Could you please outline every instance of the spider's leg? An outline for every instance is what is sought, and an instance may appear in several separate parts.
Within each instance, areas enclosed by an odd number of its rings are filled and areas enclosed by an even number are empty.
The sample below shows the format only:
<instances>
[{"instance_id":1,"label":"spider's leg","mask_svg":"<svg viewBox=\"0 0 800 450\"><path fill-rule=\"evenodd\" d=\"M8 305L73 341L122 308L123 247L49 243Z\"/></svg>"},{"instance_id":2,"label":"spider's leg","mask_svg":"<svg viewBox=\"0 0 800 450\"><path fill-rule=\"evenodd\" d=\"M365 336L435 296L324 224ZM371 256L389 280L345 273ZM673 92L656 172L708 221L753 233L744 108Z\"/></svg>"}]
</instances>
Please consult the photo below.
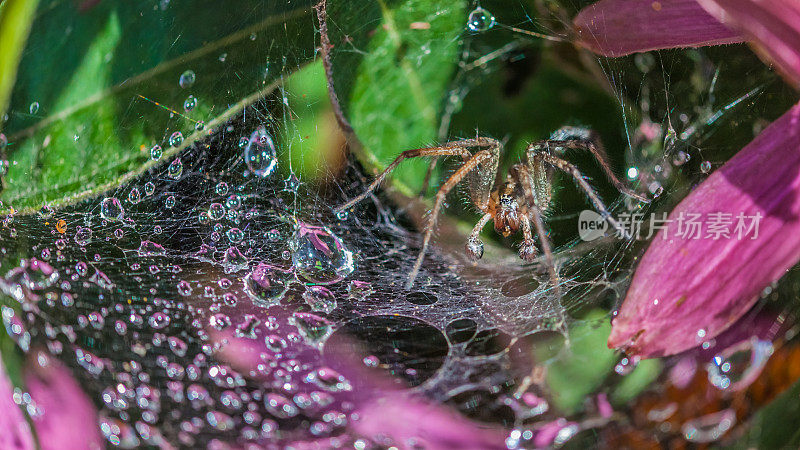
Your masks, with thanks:
<instances>
[{"instance_id":1,"label":"spider's leg","mask_svg":"<svg viewBox=\"0 0 800 450\"><path fill-rule=\"evenodd\" d=\"M560 295L559 280L555 265L555 260L544 223L542 211L537 204L535 191L536 187L531 171L528 167L519 164L512 167L508 174L517 180L521 186L524 194L529 217L532 220L544 254L547 267L556 295ZM526 239L530 234L530 227L528 223L527 230ZM523 232L524 234L527 220L523 222Z\"/></svg>"},{"instance_id":2,"label":"spider's leg","mask_svg":"<svg viewBox=\"0 0 800 450\"><path fill-rule=\"evenodd\" d=\"M614 187L623 194L645 203L650 203L649 199L635 192L629 188L620 180L616 176L613 172L609 164L607 155L598 137L592 133L590 139L551 140L546 141L550 147L588 151L598 163L605 174Z\"/></svg>"},{"instance_id":3,"label":"spider's leg","mask_svg":"<svg viewBox=\"0 0 800 450\"><path fill-rule=\"evenodd\" d=\"M621 235L627 239L632 239L630 232L620 225L613 217L592 187L590 186L576 166L561 158L546 152L531 150L528 153L529 161L544 161L556 168L572 176L578 185L585 193L590 201L603 218L617 230Z\"/></svg>"},{"instance_id":4,"label":"spider's leg","mask_svg":"<svg viewBox=\"0 0 800 450\"><path fill-rule=\"evenodd\" d=\"M428 166L427 170L422 186L418 195L420 197L424 196L428 190L430 183L431 178L434 170L438 161L438 158L433 157Z\"/></svg>"},{"instance_id":5,"label":"spider's leg","mask_svg":"<svg viewBox=\"0 0 800 450\"><path fill-rule=\"evenodd\" d=\"M529 217L526 216L522 218L522 224L523 240L521 244L520 243L519 254L520 258L527 262L533 262L537 252L535 242L532 236L530 221Z\"/></svg>"},{"instance_id":6,"label":"spider's leg","mask_svg":"<svg viewBox=\"0 0 800 450\"><path fill-rule=\"evenodd\" d=\"M547 267L556 295L560 295L559 280L555 265L555 259L551 247L550 241L545 228L541 210L534 205L530 205L530 214L533 220L534 224L545 258Z\"/></svg>"},{"instance_id":7,"label":"spider's leg","mask_svg":"<svg viewBox=\"0 0 800 450\"><path fill-rule=\"evenodd\" d=\"M474 227L467 240L466 249L468 255L472 260L477 261L483 256L484 250L484 245L479 236L482 230L489 221L493 217L491 213L485 213Z\"/></svg>"},{"instance_id":8,"label":"spider's leg","mask_svg":"<svg viewBox=\"0 0 800 450\"><path fill-rule=\"evenodd\" d=\"M337 213L348 209L357 203L368 197L370 193L376 189L391 171L393 171L403 160L418 157L434 157L460 155L465 161L473 156L465 147L451 146L443 147L434 147L408 150L403 152L381 173L374 179L363 193L355 197L343 205L333 210Z\"/></svg>"},{"instance_id":9,"label":"spider's leg","mask_svg":"<svg viewBox=\"0 0 800 450\"><path fill-rule=\"evenodd\" d=\"M492 150L481 150L473 155L457 170L453 173L437 192L435 203L430 215L428 223L425 228L425 233L422 246L411 272L405 288L410 289L418 273L434 231L439 213L443 205L447 194L472 171L479 167L482 162L496 157L496 152Z\"/></svg>"}]
</instances>

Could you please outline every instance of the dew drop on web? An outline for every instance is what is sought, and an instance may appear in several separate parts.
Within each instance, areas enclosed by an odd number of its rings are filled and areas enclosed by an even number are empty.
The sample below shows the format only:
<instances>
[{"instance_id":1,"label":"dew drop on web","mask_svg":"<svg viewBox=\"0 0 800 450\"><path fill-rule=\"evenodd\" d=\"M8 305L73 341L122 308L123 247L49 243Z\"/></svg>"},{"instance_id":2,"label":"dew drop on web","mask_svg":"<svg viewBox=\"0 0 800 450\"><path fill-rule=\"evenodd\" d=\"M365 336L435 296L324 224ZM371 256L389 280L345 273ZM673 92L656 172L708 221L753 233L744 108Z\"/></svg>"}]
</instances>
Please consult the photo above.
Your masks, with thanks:
<instances>
[{"instance_id":1,"label":"dew drop on web","mask_svg":"<svg viewBox=\"0 0 800 450\"><path fill-rule=\"evenodd\" d=\"M245 145L244 155L244 159L249 170L255 175L262 178L268 176L273 173L277 165L276 148L275 143L271 135L267 132L265 127L261 126L253 132Z\"/></svg>"},{"instance_id":2,"label":"dew drop on web","mask_svg":"<svg viewBox=\"0 0 800 450\"><path fill-rule=\"evenodd\" d=\"M116 197L106 197L101 203L101 208L100 212L101 218L111 222L114 222L122 220L125 212L121 203Z\"/></svg>"},{"instance_id":3,"label":"dew drop on web","mask_svg":"<svg viewBox=\"0 0 800 450\"><path fill-rule=\"evenodd\" d=\"M194 71L190 70L187 70L181 74L179 78L178 83L181 88L187 88L191 86L195 83L196 79L196 75Z\"/></svg>"},{"instance_id":4,"label":"dew drop on web","mask_svg":"<svg viewBox=\"0 0 800 450\"><path fill-rule=\"evenodd\" d=\"M487 10L481 7L478 7L469 13L467 24L467 28L473 32L484 32L489 30L495 26L495 17Z\"/></svg>"},{"instance_id":5,"label":"dew drop on web","mask_svg":"<svg viewBox=\"0 0 800 450\"><path fill-rule=\"evenodd\" d=\"M354 268L353 254L345 245L342 240L326 227L315 226L300 222L296 227L294 234L289 242L293 265L298 274L310 282L320 284L331 284L340 281L353 272Z\"/></svg>"}]
</instances>

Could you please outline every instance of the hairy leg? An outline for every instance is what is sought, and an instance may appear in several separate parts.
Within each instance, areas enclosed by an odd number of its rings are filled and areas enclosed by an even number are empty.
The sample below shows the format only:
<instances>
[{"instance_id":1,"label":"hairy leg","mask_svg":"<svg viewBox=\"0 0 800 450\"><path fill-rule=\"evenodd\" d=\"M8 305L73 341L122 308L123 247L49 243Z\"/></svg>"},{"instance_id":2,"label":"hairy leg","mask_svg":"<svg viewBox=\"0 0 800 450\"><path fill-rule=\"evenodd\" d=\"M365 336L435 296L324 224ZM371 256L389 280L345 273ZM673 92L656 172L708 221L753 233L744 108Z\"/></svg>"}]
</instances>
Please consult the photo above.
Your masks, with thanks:
<instances>
[{"instance_id":1,"label":"hairy leg","mask_svg":"<svg viewBox=\"0 0 800 450\"><path fill-rule=\"evenodd\" d=\"M528 219L533 221L534 227L538 236L552 284L553 288L557 295L560 295L559 280L555 264L555 260L547 233L542 215L542 211L536 203L536 198L535 194L536 188L533 176L530 170L526 166L520 165L514 165L509 172L509 175L514 178L521 187L525 197L525 201L528 211ZM527 224L527 234L524 227L523 230L526 239L530 238L530 225ZM525 227L527 220L522 224Z\"/></svg>"},{"instance_id":2,"label":"hairy leg","mask_svg":"<svg viewBox=\"0 0 800 450\"><path fill-rule=\"evenodd\" d=\"M581 172L572 164L565 160L544 151L538 151L534 149L529 149L528 154L528 160L532 163L543 161L564 172L572 176L578 185L585 193L590 201L603 218L610 224L623 236L629 240L631 237L630 232L620 225L613 217L592 187L588 183L584 178Z\"/></svg>"},{"instance_id":3,"label":"hairy leg","mask_svg":"<svg viewBox=\"0 0 800 450\"><path fill-rule=\"evenodd\" d=\"M492 214L486 213L481 218L474 227L468 238L466 246L466 251L468 255L473 261L477 261L483 256L484 250L484 245L479 236L482 230L485 226L492 218Z\"/></svg>"},{"instance_id":4,"label":"hairy leg","mask_svg":"<svg viewBox=\"0 0 800 450\"><path fill-rule=\"evenodd\" d=\"M609 180L616 189L622 193L645 203L650 203L649 199L635 192L629 188L620 180L616 176L611 169L607 156L599 140L595 137L590 139L547 140L533 144L529 147L529 151L533 151L540 152L545 149L552 148L560 148L587 151L594 157Z\"/></svg>"},{"instance_id":5,"label":"hairy leg","mask_svg":"<svg viewBox=\"0 0 800 450\"><path fill-rule=\"evenodd\" d=\"M355 197L343 205L335 209L335 212L344 211L366 198L381 184L388 174L392 172L400 163L407 159L419 157L462 156L465 161L473 156L465 147L442 147L438 147L415 149L403 151L387 168L374 179L363 193Z\"/></svg>"},{"instance_id":6,"label":"hairy leg","mask_svg":"<svg viewBox=\"0 0 800 450\"><path fill-rule=\"evenodd\" d=\"M428 223L425 228L422 247L410 274L405 288L410 289L412 286L420 268L437 223L439 213L443 206L445 198L449 192L471 172L477 168L481 163L497 157L495 152L491 150L481 150L475 154L450 176L437 192L434 206L431 212Z\"/></svg>"}]
</instances>

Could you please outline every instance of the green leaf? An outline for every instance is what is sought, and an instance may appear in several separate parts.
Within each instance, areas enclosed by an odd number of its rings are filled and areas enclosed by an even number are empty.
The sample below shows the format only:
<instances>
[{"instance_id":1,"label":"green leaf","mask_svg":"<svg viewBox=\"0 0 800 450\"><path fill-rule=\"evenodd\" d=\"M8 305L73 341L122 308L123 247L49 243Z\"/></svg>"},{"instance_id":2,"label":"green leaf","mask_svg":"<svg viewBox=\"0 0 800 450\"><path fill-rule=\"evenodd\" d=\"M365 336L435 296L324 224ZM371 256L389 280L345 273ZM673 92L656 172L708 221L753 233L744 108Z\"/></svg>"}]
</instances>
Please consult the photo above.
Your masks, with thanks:
<instances>
[{"instance_id":1,"label":"green leaf","mask_svg":"<svg viewBox=\"0 0 800 450\"><path fill-rule=\"evenodd\" d=\"M611 399L614 403L621 405L625 404L636 398L639 394L647 388L657 379L661 372L662 366L661 361L657 359L647 359L639 362L634 370L625 376L612 392Z\"/></svg>"},{"instance_id":2,"label":"green leaf","mask_svg":"<svg viewBox=\"0 0 800 450\"><path fill-rule=\"evenodd\" d=\"M38 209L42 204L66 204L112 187L155 164L149 157L150 146L164 146L164 159L203 136L247 102L253 101L282 75L313 56L313 27L307 26L314 14L309 0L274 3L264 0L241 1L235 7L219 2L207 0L153 8L153 4L136 2L103 2L87 11L79 11L70 0L45 4L39 9L21 64L5 130L10 142L8 152L11 163L0 198L6 207L27 211ZM196 81L189 86L179 86L180 74L192 70ZM179 131L185 138L180 145L170 146L170 135ZM197 107L186 110L183 105L190 95L196 99ZM57 70L42 70L58 61Z\"/></svg>"},{"instance_id":3,"label":"green leaf","mask_svg":"<svg viewBox=\"0 0 800 450\"><path fill-rule=\"evenodd\" d=\"M0 3L0 117L5 113L16 76L17 69L20 57L31 26L38 0L8 0ZM2 129L2 122L0 122L0 129Z\"/></svg>"},{"instance_id":4,"label":"green leaf","mask_svg":"<svg viewBox=\"0 0 800 450\"><path fill-rule=\"evenodd\" d=\"M755 414L751 420L746 433L733 445L727 448L736 449L765 448L797 448L800 444L800 403L797 398L800 394L800 382L796 382L793 386Z\"/></svg>"},{"instance_id":5,"label":"green leaf","mask_svg":"<svg viewBox=\"0 0 800 450\"><path fill-rule=\"evenodd\" d=\"M318 61L305 67L289 76L283 86L284 94L288 100L292 110L292 120L286 124L287 129L283 135L283 145L290 150L284 154L291 164L292 170L304 181L323 181L329 178L341 165L344 159L345 142L334 116L331 103L328 96L327 83L322 62Z\"/></svg>"},{"instance_id":6,"label":"green leaf","mask_svg":"<svg viewBox=\"0 0 800 450\"><path fill-rule=\"evenodd\" d=\"M379 0L355 3L333 0L328 3L328 37L332 46L329 53L331 72L329 76L342 114L365 149L360 156L364 164L375 170L382 170L403 150L435 144L444 99L458 60L459 38L466 22L465 2L449 0ZM393 186L408 194L420 188L428 165L420 161L406 163L395 171Z\"/></svg>"},{"instance_id":7,"label":"green leaf","mask_svg":"<svg viewBox=\"0 0 800 450\"><path fill-rule=\"evenodd\" d=\"M599 311L595 311L586 317L584 321L574 323L569 329L570 345L563 349L561 354L549 363L546 379L547 384L551 391L554 404L563 412L569 414L579 410L586 396L594 392L603 382L616 363L617 357L615 352L607 348L606 341L611 329L610 323L605 319L605 314Z\"/></svg>"}]
</instances>

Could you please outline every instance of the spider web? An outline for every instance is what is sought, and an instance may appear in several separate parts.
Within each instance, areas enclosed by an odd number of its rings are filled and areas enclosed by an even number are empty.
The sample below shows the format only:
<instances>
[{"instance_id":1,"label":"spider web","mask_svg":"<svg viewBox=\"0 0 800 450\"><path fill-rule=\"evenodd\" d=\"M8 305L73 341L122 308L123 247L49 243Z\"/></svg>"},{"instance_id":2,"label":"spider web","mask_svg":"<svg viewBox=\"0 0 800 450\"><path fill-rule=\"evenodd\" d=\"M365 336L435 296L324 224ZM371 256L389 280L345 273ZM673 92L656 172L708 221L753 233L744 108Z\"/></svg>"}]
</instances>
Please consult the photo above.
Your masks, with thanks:
<instances>
[{"instance_id":1,"label":"spider web","mask_svg":"<svg viewBox=\"0 0 800 450\"><path fill-rule=\"evenodd\" d=\"M388 394L381 381L386 377L405 395L451 405L469 417L514 428L558 417L556 412L537 413L517 395L528 388L528 378L543 361L530 362L531 348L538 339L563 340L583 310L598 306L610 309L620 301L643 243L608 238L582 243L577 237L576 214L587 206L566 178L560 179L559 206L548 216L562 277L561 298L555 295L540 261L525 265L509 249L513 243L487 237L491 249L479 265L470 264L461 251L464 223L474 217L457 199L411 291L402 289L419 249L418 216L397 206L396 198L380 191L346 215L335 215L332 209L363 191L369 178L353 156L347 156L340 168L326 167L322 181L302 179L293 165L301 161L304 137L297 120L309 108L280 81L267 95L211 129L208 136L155 162L142 174L101 195L58 209L7 217L0 232L4 324L23 352L46 352L66 364L99 410L101 429L110 444L126 448L167 443L188 448L217 444L276 446L316 439L321 446L370 442L377 445L408 445L358 431L353 414ZM619 169L637 168L639 186L661 194L664 209L704 175L698 165L706 159L722 162L746 137L733 137L713 153L705 147L706 139L723 134L734 100L762 101L771 84L760 78L743 89L739 84L712 98L710 82L696 88L670 70L699 55L712 70L715 86L724 87L723 53L697 51L597 62L618 100L624 127L612 154ZM464 32L461 59L440 129L440 140L480 130L514 142L545 137L513 134L470 120L470 98L490 76L529 57L539 44L506 30L483 39ZM607 186L589 161L580 159L615 214L636 209ZM556 32L534 19L536 12L521 2L513 4L519 21L506 25ZM649 123L661 125L655 137L643 139L636 132ZM699 110L681 92L695 92L706 101ZM765 114L752 107L736 114L742 120Z\"/></svg>"}]
</instances>

